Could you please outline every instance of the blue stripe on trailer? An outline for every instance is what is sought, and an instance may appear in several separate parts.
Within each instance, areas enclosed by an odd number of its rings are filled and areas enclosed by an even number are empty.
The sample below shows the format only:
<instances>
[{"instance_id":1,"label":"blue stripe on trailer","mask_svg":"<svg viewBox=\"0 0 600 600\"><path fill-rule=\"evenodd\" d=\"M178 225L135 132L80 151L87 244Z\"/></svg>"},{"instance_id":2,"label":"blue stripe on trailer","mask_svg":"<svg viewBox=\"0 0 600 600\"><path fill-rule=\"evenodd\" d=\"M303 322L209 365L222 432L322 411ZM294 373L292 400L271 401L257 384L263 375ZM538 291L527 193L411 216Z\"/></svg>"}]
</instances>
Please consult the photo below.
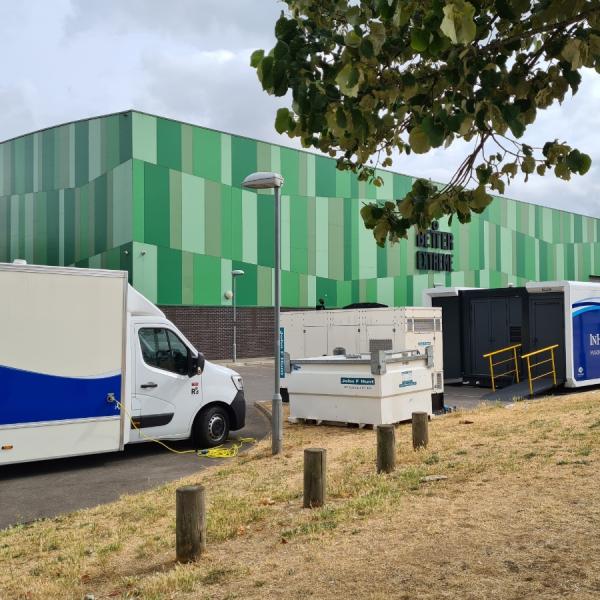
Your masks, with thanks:
<instances>
[{"instance_id":1,"label":"blue stripe on trailer","mask_svg":"<svg viewBox=\"0 0 600 600\"><path fill-rule=\"evenodd\" d=\"M573 311L573 316L574 316L587 312L600 310L600 305L593 304L589 304L583 308Z\"/></svg>"},{"instance_id":2,"label":"blue stripe on trailer","mask_svg":"<svg viewBox=\"0 0 600 600\"><path fill-rule=\"evenodd\" d=\"M573 339L572 346L573 350L574 372L574 376L577 381L591 380L600 378L600 306L595 306L589 305L574 312L572 318Z\"/></svg>"},{"instance_id":3,"label":"blue stripe on trailer","mask_svg":"<svg viewBox=\"0 0 600 600\"><path fill-rule=\"evenodd\" d=\"M112 393L116 399L120 401L121 381L121 374L94 378L78 378L58 376L36 373L4 366L0 366L0 425L18 424L112 416L118 416L120 412L115 402L111 403L107 402L108 393Z\"/></svg>"}]
</instances>

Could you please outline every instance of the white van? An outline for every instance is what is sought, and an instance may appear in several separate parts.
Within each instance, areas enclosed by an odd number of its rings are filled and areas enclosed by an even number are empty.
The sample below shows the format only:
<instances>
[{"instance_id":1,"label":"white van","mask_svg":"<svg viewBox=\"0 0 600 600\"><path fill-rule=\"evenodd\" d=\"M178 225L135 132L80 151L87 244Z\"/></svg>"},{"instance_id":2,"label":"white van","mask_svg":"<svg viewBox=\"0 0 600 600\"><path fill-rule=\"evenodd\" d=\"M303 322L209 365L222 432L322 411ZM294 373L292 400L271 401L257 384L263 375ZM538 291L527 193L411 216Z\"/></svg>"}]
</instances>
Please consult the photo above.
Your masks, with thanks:
<instances>
[{"instance_id":1,"label":"white van","mask_svg":"<svg viewBox=\"0 0 600 600\"><path fill-rule=\"evenodd\" d=\"M227 439L229 431L241 429L245 424L245 402L242 378L234 371L208 362L157 307L127 284L127 272L117 271L0 263L0 464L6 464L120 450L127 444L153 439L172 440L191 438L196 447L203 448L219 445Z\"/></svg>"}]
</instances>

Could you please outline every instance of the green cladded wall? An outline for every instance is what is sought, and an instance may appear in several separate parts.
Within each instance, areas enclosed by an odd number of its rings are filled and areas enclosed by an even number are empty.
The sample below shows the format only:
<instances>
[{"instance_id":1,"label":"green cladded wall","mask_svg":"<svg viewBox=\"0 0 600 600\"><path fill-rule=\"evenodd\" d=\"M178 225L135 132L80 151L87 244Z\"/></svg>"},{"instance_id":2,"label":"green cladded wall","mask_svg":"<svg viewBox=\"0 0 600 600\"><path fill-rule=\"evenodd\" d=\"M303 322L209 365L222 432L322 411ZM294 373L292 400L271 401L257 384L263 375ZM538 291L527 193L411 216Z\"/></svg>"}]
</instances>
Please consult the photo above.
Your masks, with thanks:
<instances>
[{"instance_id":1,"label":"green cladded wall","mask_svg":"<svg viewBox=\"0 0 600 600\"><path fill-rule=\"evenodd\" d=\"M454 233L454 273L428 273L415 270L415 236L392 247L378 249L370 232L364 229L359 213L363 200L390 200L403 196L412 184L412 177L381 171L385 184L381 189L358 181L348 172L338 172L332 159L136 112L128 112L54 127L0 144L0 262L24 257L28 262L128 269L132 283L154 303L176 305L227 305L223 293L231 288L231 269L243 269L246 275L238 279L237 304L244 306L271 306L274 256L274 199L271 191L256 193L241 189L241 180L252 171L279 171L285 179L282 196L282 304L287 307L314 306L322 296L330 308L364 300L392 305L420 304L422 290L435 284L482 287L519 285L531 280L588 279L590 274L600 274L600 220L499 197L468 225L440 223L440 229Z\"/></svg>"}]
</instances>

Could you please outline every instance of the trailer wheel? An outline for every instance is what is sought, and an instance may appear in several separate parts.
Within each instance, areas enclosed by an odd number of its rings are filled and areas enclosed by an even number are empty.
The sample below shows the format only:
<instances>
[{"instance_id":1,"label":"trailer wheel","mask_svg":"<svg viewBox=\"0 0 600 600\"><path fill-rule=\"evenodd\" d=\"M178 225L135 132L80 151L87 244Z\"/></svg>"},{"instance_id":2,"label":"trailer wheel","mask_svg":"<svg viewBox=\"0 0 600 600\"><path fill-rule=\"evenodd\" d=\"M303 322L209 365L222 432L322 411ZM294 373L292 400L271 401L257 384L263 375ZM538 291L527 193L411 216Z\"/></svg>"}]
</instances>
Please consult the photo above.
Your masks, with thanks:
<instances>
[{"instance_id":1,"label":"trailer wheel","mask_svg":"<svg viewBox=\"0 0 600 600\"><path fill-rule=\"evenodd\" d=\"M195 447L200 449L218 446L227 440L229 432L229 416L225 408L218 406L212 406L201 411L196 418L193 429L192 440Z\"/></svg>"}]
</instances>

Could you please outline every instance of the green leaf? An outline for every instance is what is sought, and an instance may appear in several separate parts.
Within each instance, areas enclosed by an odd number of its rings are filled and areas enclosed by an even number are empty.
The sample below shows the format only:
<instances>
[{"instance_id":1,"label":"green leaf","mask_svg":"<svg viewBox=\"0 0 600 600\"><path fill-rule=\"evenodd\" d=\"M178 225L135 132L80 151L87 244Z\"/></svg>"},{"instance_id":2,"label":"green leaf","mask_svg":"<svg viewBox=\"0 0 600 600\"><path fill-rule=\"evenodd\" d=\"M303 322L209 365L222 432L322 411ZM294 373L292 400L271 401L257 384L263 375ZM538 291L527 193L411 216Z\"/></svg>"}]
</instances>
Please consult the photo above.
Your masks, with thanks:
<instances>
[{"instance_id":1,"label":"green leaf","mask_svg":"<svg viewBox=\"0 0 600 600\"><path fill-rule=\"evenodd\" d=\"M284 59L288 56L289 52L289 47L287 43L281 40L278 42L273 50L273 55L276 60L280 60Z\"/></svg>"},{"instance_id":2,"label":"green leaf","mask_svg":"<svg viewBox=\"0 0 600 600\"><path fill-rule=\"evenodd\" d=\"M516 118L511 120L508 124L511 131L516 138L521 138L525 130L525 125L518 119Z\"/></svg>"},{"instance_id":3,"label":"green leaf","mask_svg":"<svg viewBox=\"0 0 600 600\"><path fill-rule=\"evenodd\" d=\"M288 87L288 78L287 74L286 63L281 61L274 61L273 64L272 76L273 84L273 94L277 96L282 96L286 94Z\"/></svg>"},{"instance_id":4,"label":"green leaf","mask_svg":"<svg viewBox=\"0 0 600 600\"><path fill-rule=\"evenodd\" d=\"M348 46L353 48L357 48L360 46L362 38L353 30L350 30L344 37L344 43Z\"/></svg>"},{"instance_id":5,"label":"green leaf","mask_svg":"<svg viewBox=\"0 0 600 600\"><path fill-rule=\"evenodd\" d=\"M507 174L513 177L513 178L517 175L518 166L516 162L515 162L504 164L501 171L503 174Z\"/></svg>"},{"instance_id":6,"label":"green leaf","mask_svg":"<svg viewBox=\"0 0 600 600\"><path fill-rule=\"evenodd\" d=\"M484 164L480 164L476 169L476 173L479 183L485 185L489 180L492 173L492 169L488 166Z\"/></svg>"},{"instance_id":7,"label":"green leaf","mask_svg":"<svg viewBox=\"0 0 600 600\"><path fill-rule=\"evenodd\" d=\"M409 143L413 151L418 154L423 154L428 152L431 148L429 137L420 125L416 125L410 132L409 137Z\"/></svg>"},{"instance_id":8,"label":"green leaf","mask_svg":"<svg viewBox=\"0 0 600 600\"><path fill-rule=\"evenodd\" d=\"M583 55L582 57L583 44L582 40L575 38L571 38L566 43L561 52L561 56L571 64L571 68L575 70L583 66Z\"/></svg>"},{"instance_id":9,"label":"green leaf","mask_svg":"<svg viewBox=\"0 0 600 600\"><path fill-rule=\"evenodd\" d=\"M251 55L250 60L250 64L253 68L257 68L264 56L264 50L260 49L254 51Z\"/></svg>"},{"instance_id":10,"label":"green leaf","mask_svg":"<svg viewBox=\"0 0 600 600\"><path fill-rule=\"evenodd\" d=\"M503 117L501 110L493 103L489 108L487 116L490 121L491 121L493 129L498 133L502 135L506 133L508 126L506 122Z\"/></svg>"},{"instance_id":11,"label":"green leaf","mask_svg":"<svg viewBox=\"0 0 600 600\"><path fill-rule=\"evenodd\" d=\"M411 46L414 50L418 52L422 52L426 50L429 44L429 39L430 35L427 30L419 29L414 29L411 34Z\"/></svg>"},{"instance_id":12,"label":"green leaf","mask_svg":"<svg viewBox=\"0 0 600 600\"><path fill-rule=\"evenodd\" d=\"M591 165L591 158L586 154L584 154L575 149L571 151L568 155L566 159L566 163L568 167L571 172L576 173L583 175L588 171Z\"/></svg>"},{"instance_id":13,"label":"green leaf","mask_svg":"<svg viewBox=\"0 0 600 600\"><path fill-rule=\"evenodd\" d=\"M286 108L281 108L277 110L275 122L275 128L278 133L282 134L288 130L290 125L291 117L289 110Z\"/></svg>"},{"instance_id":14,"label":"green leaf","mask_svg":"<svg viewBox=\"0 0 600 600\"><path fill-rule=\"evenodd\" d=\"M441 31L455 44L468 44L474 40L476 35L476 28L474 20L475 8L471 3L463 0L450 0L443 9L444 17L440 27Z\"/></svg>"},{"instance_id":15,"label":"green leaf","mask_svg":"<svg viewBox=\"0 0 600 600\"><path fill-rule=\"evenodd\" d=\"M360 214L363 220L364 224L367 229L373 229L378 221L379 216L376 217L374 213L376 206L373 204L366 204L360 209Z\"/></svg>"},{"instance_id":16,"label":"green leaf","mask_svg":"<svg viewBox=\"0 0 600 600\"><path fill-rule=\"evenodd\" d=\"M380 219L373 230L373 234L376 240L378 246L382 247L385 245L385 241L390 228L388 220Z\"/></svg>"},{"instance_id":17,"label":"green leaf","mask_svg":"<svg viewBox=\"0 0 600 600\"><path fill-rule=\"evenodd\" d=\"M342 93L351 97L356 97L358 93L359 74L357 69L350 63L346 63L337 75L335 81L339 87Z\"/></svg>"},{"instance_id":18,"label":"green leaf","mask_svg":"<svg viewBox=\"0 0 600 600\"><path fill-rule=\"evenodd\" d=\"M480 212L484 209L490 204L492 200L492 196L488 194L486 190L485 185L481 184L473 191L470 204L472 209Z\"/></svg>"},{"instance_id":19,"label":"green leaf","mask_svg":"<svg viewBox=\"0 0 600 600\"><path fill-rule=\"evenodd\" d=\"M534 158L531 156L526 156L523 160L521 164L521 169L524 173L529 174L534 172L536 166L536 162Z\"/></svg>"},{"instance_id":20,"label":"green leaf","mask_svg":"<svg viewBox=\"0 0 600 600\"><path fill-rule=\"evenodd\" d=\"M258 77L262 84L263 88L271 94L273 90L273 56L265 56L259 64L257 70Z\"/></svg>"},{"instance_id":21,"label":"green leaf","mask_svg":"<svg viewBox=\"0 0 600 600\"><path fill-rule=\"evenodd\" d=\"M581 175L583 175L588 172L591 166L592 162L591 157L588 155L584 153L581 154L579 173Z\"/></svg>"},{"instance_id":22,"label":"green leaf","mask_svg":"<svg viewBox=\"0 0 600 600\"><path fill-rule=\"evenodd\" d=\"M294 35L296 33L297 27L296 21L293 18L287 19L284 15L282 10L281 17L276 21L275 28L275 34L278 40L289 41Z\"/></svg>"},{"instance_id":23,"label":"green leaf","mask_svg":"<svg viewBox=\"0 0 600 600\"><path fill-rule=\"evenodd\" d=\"M369 59L374 57L374 51L372 42L368 38L364 38L361 42L359 50L361 55L365 58Z\"/></svg>"},{"instance_id":24,"label":"green leaf","mask_svg":"<svg viewBox=\"0 0 600 600\"><path fill-rule=\"evenodd\" d=\"M570 180L571 172L566 162L567 161L561 161L556 165L554 170L556 177L560 178L567 181Z\"/></svg>"},{"instance_id":25,"label":"green leaf","mask_svg":"<svg viewBox=\"0 0 600 600\"><path fill-rule=\"evenodd\" d=\"M379 55L382 49L384 43L386 39L386 34L384 25L375 21L372 21L369 26L370 28L370 33L368 36L368 38L371 42L373 46L373 50L375 55ZM396 9L399 13L400 8Z\"/></svg>"}]
</instances>

